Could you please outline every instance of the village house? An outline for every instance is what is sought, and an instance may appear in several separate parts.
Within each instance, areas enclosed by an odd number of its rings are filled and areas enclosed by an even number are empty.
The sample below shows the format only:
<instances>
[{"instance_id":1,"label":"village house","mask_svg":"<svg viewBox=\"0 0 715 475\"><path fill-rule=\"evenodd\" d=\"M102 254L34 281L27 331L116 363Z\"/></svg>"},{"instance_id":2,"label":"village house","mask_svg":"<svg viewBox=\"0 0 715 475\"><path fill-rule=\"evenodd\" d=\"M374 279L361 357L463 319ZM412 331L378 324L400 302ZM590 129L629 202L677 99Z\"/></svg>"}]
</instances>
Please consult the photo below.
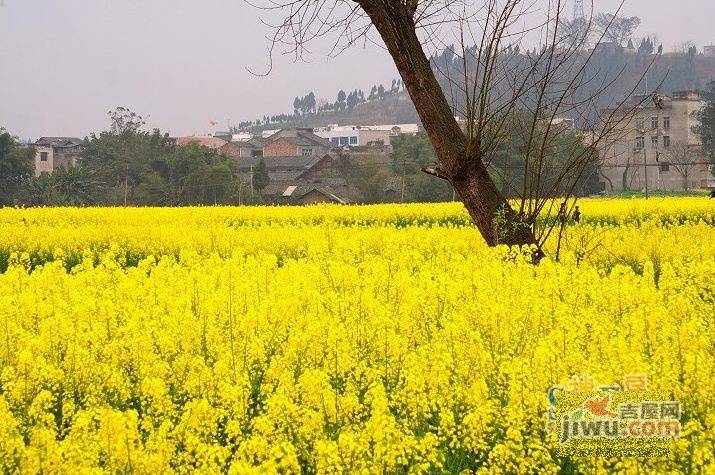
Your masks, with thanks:
<instances>
[{"instance_id":1,"label":"village house","mask_svg":"<svg viewBox=\"0 0 715 475\"><path fill-rule=\"evenodd\" d=\"M35 157L34 161L35 169L35 177L43 173L51 173L62 167L67 167L75 165L83 149L83 140L75 137L40 137L33 145L35 152Z\"/></svg>"},{"instance_id":2,"label":"village house","mask_svg":"<svg viewBox=\"0 0 715 475\"><path fill-rule=\"evenodd\" d=\"M229 141L215 136L195 136L181 137L176 140L177 145L186 145L194 143L210 148L225 156L235 160L237 175L252 188L255 168L262 159L268 173L269 183L261 192L264 198L275 203L298 204L307 204L321 202L345 203L356 199L355 189L347 186L345 180L332 178L333 156L330 152L332 147L329 141L314 134L312 129L297 128L277 130L265 135L235 134L236 140Z\"/></svg>"},{"instance_id":3,"label":"village house","mask_svg":"<svg viewBox=\"0 0 715 475\"><path fill-rule=\"evenodd\" d=\"M243 175L250 179L259 161L263 160L266 166L268 172L269 180L273 182L287 182L294 181L299 179L309 181L317 177L326 170L332 169L333 157L329 153L322 156L278 156L256 157L242 157L237 160L237 170L240 175Z\"/></svg>"},{"instance_id":4,"label":"village house","mask_svg":"<svg viewBox=\"0 0 715 475\"><path fill-rule=\"evenodd\" d=\"M647 186L649 190L681 190L689 188L705 188L714 186L707 159L701 148L698 135L693 129L698 124L695 114L702 106L700 94L694 91L678 91L669 96L659 96L656 101L649 98L632 113L633 105L625 106L620 110L605 110L600 114L605 118L612 114L623 119L597 146L601 165L601 174L606 191L643 190ZM641 96L633 99L640 102L645 98Z\"/></svg>"},{"instance_id":5,"label":"village house","mask_svg":"<svg viewBox=\"0 0 715 475\"><path fill-rule=\"evenodd\" d=\"M314 182L283 186L280 182L271 188L276 191L272 196L274 202L289 204L299 204L303 205L321 203L334 203L343 204L357 202L360 200L359 193L355 188L348 185L343 179L337 178L321 178Z\"/></svg>"},{"instance_id":6,"label":"village house","mask_svg":"<svg viewBox=\"0 0 715 475\"><path fill-rule=\"evenodd\" d=\"M336 177L333 168L334 155L327 154L320 156L294 156L276 157L272 156L258 157L244 157L237 159L237 170L241 178L252 186L256 166L262 160L266 166L269 180L268 185L261 192L264 198L273 203L298 204L307 204L321 202L345 203L359 201L359 194L354 188L348 185L344 178Z\"/></svg>"},{"instance_id":7,"label":"village house","mask_svg":"<svg viewBox=\"0 0 715 475\"><path fill-rule=\"evenodd\" d=\"M259 137L251 137L238 141L233 141L226 144L219 149L220 153L228 157L236 159L240 158L261 157L263 156L263 148L267 143L266 139Z\"/></svg>"},{"instance_id":8,"label":"village house","mask_svg":"<svg viewBox=\"0 0 715 475\"><path fill-rule=\"evenodd\" d=\"M323 156L330 151L331 145L329 141L314 134L312 128L298 128L294 129L283 129L276 132L267 138L263 149L263 157L269 157L302 156Z\"/></svg>"}]
</instances>

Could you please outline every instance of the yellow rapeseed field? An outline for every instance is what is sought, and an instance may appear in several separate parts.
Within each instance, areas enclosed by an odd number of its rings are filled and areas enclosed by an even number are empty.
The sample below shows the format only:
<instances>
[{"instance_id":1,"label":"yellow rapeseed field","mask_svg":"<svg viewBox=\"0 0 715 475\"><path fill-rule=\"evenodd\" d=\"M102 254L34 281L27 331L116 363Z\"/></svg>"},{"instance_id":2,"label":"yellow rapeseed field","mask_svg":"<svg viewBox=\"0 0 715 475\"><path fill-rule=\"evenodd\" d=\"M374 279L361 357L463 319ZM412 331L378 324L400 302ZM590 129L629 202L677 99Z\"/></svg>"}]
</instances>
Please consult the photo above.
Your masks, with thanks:
<instances>
[{"instance_id":1,"label":"yellow rapeseed field","mask_svg":"<svg viewBox=\"0 0 715 475\"><path fill-rule=\"evenodd\" d=\"M5 473L539 473L715 473L715 201L702 198L580 200L583 220L567 227L559 263L548 257L534 267L515 250L486 248L460 204L228 208L61 208L0 210L0 469ZM683 431L666 458L563 458L556 453L558 441L545 430L546 390L576 374L588 374L605 383L619 381L624 373L647 373L652 387L681 401ZM546 252L553 257L555 242L548 243Z\"/></svg>"}]
</instances>

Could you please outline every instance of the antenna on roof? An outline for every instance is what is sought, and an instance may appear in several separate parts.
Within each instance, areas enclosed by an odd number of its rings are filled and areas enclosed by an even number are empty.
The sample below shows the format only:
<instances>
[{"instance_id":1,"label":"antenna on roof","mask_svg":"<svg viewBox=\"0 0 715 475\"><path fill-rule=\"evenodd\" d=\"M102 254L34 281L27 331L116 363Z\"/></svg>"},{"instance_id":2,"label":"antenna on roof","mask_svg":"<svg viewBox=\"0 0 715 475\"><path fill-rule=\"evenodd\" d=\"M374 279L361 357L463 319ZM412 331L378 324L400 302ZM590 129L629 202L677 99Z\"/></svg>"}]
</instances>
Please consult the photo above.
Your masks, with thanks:
<instances>
[{"instance_id":1,"label":"antenna on roof","mask_svg":"<svg viewBox=\"0 0 715 475\"><path fill-rule=\"evenodd\" d=\"M585 19L583 0L574 0L573 18L574 20Z\"/></svg>"}]
</instances>

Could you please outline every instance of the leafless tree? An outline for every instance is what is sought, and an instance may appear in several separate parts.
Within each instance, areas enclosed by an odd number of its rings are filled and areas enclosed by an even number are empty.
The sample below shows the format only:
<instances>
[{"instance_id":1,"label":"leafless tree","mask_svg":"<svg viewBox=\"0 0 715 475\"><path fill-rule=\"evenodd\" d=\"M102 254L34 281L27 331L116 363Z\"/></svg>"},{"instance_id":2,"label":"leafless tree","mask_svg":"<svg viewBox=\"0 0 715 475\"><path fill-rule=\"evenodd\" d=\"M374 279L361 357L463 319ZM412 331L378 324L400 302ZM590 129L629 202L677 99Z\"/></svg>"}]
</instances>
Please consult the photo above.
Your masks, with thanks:
<instances>
[{"instance_id":1,"label":"leafless tree","mask_svg":"<svg viewBox=\"0 0 715 475\"><path fill-rule=\"evenodd\" d=\"M683 180L683 189L689 190L689 179L696 167L700 165L703 161L691 146L684 142L673 142L664 155L669 161L668 165L673 167L679 173Z\"/></svg>"},{"instance_id":2,"label":"leafless tree","mask_svg":"<svg viewBox=\"0 0 715 475\"><path fill-rule=\"evenodd\" d=\"M609 13L598 13L593 20L597 31L601 32L606 40L614 43L620 46L624 46L626 44L640 24L640 20L637 16L629 17L622 17Z\"/></svg>"},{"instance_id":3,"label":"leafless tree","mask_svg":"<svg viewBox=\"0 0 715 475\"><path fill-rule=\"evenodd\" d=\"M310 41L333 34L336 53L358 42L372 41L375 30L393 59L437 156L438 163L423 170L450 183L488 244L536 245L538 255L552 230L559 227L558 209L565 200L572 205L577 185L594 162L598 144L629 115L622 113L638 83L608 109L621 112L597 119L603 95L615 85L622 70L608 73L593 67L594 50L583 51L586 35L561 35L563 2L556 0L543 8L530 0L481 0L475 4L467 0L257 0L269 3L257 5L270 17L280 16L270 39L270 52L292 53L296 59L302 58ZM427 55L441 51L455 39L458 45L448 61L431 60ZM583 136L564 124L593 128L585 147ZM518 158L516 163L498 158L505 152ZM534 51L515 55L509 45L520 45L520 51ZM508 171L514 167L519 168L515 178ZM586 28L593 29L591 19L586 19ZM521 139L515 144L510 142L517 136Z\"/></svg>"},{"instance_id":4,"label":"leafless tree","mask_svg":"<svg viewBox=\"0 0 715 475\"><path fill-rule=\"evenodd\" d=\"M562 20L562 25L560 31L560 40L581 43L583 48L587 49L592 46L593 38L595 31L591 26L586 18L577 17L571 20Z\"/></svg>"}]
</instances>

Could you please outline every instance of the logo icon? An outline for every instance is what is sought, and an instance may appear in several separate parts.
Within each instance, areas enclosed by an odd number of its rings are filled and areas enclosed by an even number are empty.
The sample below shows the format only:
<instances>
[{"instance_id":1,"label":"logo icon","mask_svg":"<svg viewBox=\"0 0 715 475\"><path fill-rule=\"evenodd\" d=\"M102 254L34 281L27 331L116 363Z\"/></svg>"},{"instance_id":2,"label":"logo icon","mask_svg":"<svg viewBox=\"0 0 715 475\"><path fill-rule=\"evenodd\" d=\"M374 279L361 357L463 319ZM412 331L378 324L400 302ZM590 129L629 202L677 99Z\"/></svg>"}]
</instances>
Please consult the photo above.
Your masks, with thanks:
<instances>
[{"instance_id":1,"label":"logo icon","mask_svg":"<svg viewBox=\"0 0 715 475\"><path fill-rule=\"evenodd\" d=\"M660 392L649 390L647 374L628 374L623 376L623 385L614 384L608 385L598 384L594 378L588 375L574 375L565 386L552 386L548 391L547 430L558 437L559 451L566 455L605 456L664 456L669 450L668 444L680 435L681 406L679 402Z\"/></svg>"}]
</instances>

